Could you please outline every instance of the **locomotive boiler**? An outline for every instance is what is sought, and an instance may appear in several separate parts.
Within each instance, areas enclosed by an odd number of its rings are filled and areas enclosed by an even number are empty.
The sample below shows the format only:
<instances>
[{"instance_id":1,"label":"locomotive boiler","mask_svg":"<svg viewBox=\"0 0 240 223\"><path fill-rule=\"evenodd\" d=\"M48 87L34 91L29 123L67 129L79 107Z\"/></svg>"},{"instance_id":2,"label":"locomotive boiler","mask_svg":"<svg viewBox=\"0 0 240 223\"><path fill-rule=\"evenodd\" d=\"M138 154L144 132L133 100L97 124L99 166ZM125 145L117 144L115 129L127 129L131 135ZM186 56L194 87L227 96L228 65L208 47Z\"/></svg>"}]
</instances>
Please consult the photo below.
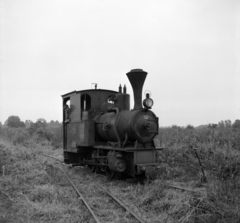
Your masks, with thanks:
<instances>
[{"instance_id":1,"label":"locomotive boiler","mask_svg":"<svg viewBox=\"0 0 240 223\"><path fill-rule=\"evenodd\" d=\"M130 95L127 93L126 86L122 87L120 84L118 91L97 89L96 85L94 89L75 91L62 95L63 103L63 140L64 162L76 166L80 165L84 166L88 165L94 171L105 173L111 178L115 176L122 177L140 178L144 177L152 179L156 177L157 155L158 146L154 137L158 134L159 125L157 116L151 110L153 102L148 93L142 102L142 89L147 73L141 69L134 69L126 74L132 86L134 97L134 107L130 111Z\"/></svg>"}]
</instances>

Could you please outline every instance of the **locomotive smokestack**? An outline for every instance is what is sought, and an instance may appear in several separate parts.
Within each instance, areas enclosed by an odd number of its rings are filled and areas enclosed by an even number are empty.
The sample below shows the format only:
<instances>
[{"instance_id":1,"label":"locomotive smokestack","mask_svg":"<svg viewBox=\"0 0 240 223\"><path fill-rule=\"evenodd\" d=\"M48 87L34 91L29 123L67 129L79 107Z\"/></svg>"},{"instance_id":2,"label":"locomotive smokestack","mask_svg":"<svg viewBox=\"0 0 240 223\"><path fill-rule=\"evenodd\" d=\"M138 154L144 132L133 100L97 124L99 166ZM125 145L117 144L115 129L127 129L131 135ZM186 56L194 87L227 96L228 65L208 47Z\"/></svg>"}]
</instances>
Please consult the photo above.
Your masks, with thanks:
<instances>
[{"instance_id":1,"label":"locomotive smokestack","mask_svg":"<svg viewBox=\"0 0 240 223\"><path fill-rule=\"evenodd\" d=\"M125 75L127 75L130 82L132 86L134 95L134 110L142 108L142 90L145 79L147 75L147 72L146 72L141 69L134 69L132 70Z\"/></svg>"}]
</instances>

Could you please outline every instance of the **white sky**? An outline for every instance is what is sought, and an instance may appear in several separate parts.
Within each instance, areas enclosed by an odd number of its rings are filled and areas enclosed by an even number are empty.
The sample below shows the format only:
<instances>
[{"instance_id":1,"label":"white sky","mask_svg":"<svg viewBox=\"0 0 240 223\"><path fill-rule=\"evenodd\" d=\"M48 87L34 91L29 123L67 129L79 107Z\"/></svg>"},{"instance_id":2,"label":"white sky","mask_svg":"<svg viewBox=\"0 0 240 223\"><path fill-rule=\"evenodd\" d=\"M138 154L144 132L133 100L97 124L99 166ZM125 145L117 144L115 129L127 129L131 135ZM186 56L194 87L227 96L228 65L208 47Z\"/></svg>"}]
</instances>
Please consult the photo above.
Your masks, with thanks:
<instances>
[{"instance_id":1,"label":"white sky","mask_svg":"<svg viewBox=\"0 0 240 223\"><path fill-rule=\"evenodd\" d=\"M48 121L55 120L62 121L61 95L74 90L91 89L91 83L98 83L98 88L117 90L120 83L127 85L128 91L132 96L132 91L126 75L131 69L140 68L148 72L143 91L150 90L154 101L153 110L159 118L159 126L177 125L184 126L188 124L197 125L217 122L228 119L233 121L240 118L240 1L236 0L138 0L83 0L79 1L47 0L0 0L0 122L4 123L10 115L18 115L23 122L27 119L34 121L41 117Z\"/></svg>"}]
</instances>

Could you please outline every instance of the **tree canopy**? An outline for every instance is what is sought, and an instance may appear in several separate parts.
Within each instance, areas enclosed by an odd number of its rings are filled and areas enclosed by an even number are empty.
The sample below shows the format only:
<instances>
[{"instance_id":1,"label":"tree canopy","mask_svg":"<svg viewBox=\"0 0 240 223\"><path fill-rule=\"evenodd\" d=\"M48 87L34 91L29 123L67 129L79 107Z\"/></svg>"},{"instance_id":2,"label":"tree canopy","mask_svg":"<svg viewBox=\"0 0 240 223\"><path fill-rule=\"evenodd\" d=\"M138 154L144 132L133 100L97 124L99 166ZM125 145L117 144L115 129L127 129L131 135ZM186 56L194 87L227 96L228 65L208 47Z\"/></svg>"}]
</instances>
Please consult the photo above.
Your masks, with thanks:
<instances>
[{"instance_id":1,"label":"tree canopy","mask_svg":"<svg viewBox=\"0 0 240 223\"><path fill-rule=\"evenodd\" d=\"M234 128L239 128L240 130L240 120L237 119L237 121L236 119L232 126Z\"/></svg>"},{"instance_id":2,"label":"tree canopy","mask_svg":"<svg viewBox=\"0 0 240 223\"><path fill-rule=\"evenodd\" d=\"M21 127L25 127L24 121L23 123L18 116L9 116L5 123L8 127L12 127L14 128Z\"/></svg>"}]
</instances>

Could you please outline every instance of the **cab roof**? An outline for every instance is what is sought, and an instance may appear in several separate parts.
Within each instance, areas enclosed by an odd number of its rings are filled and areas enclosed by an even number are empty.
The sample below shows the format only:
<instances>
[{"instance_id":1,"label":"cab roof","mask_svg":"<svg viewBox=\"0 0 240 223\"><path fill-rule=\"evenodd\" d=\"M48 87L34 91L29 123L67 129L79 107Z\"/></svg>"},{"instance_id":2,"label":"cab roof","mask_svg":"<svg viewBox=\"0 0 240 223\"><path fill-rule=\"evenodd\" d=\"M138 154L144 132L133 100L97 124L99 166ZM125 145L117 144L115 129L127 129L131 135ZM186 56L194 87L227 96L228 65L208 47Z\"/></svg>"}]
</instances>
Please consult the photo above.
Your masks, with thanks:
<instances>
[{"instance_id":1,"label":"cab roof","mask_svg":"<svg viewBox=\"0 0 240 223\"><path fill-rule=\"evenodd\" d=\"M108 92L115 93L115 94L119 92L111 90L103 89L86 89L88 90L84 90L76 91L76 90L65 94L60 96L63 98L68 97L75 94L82 93L97 92Z\"/></svg>"}]
</instances>

